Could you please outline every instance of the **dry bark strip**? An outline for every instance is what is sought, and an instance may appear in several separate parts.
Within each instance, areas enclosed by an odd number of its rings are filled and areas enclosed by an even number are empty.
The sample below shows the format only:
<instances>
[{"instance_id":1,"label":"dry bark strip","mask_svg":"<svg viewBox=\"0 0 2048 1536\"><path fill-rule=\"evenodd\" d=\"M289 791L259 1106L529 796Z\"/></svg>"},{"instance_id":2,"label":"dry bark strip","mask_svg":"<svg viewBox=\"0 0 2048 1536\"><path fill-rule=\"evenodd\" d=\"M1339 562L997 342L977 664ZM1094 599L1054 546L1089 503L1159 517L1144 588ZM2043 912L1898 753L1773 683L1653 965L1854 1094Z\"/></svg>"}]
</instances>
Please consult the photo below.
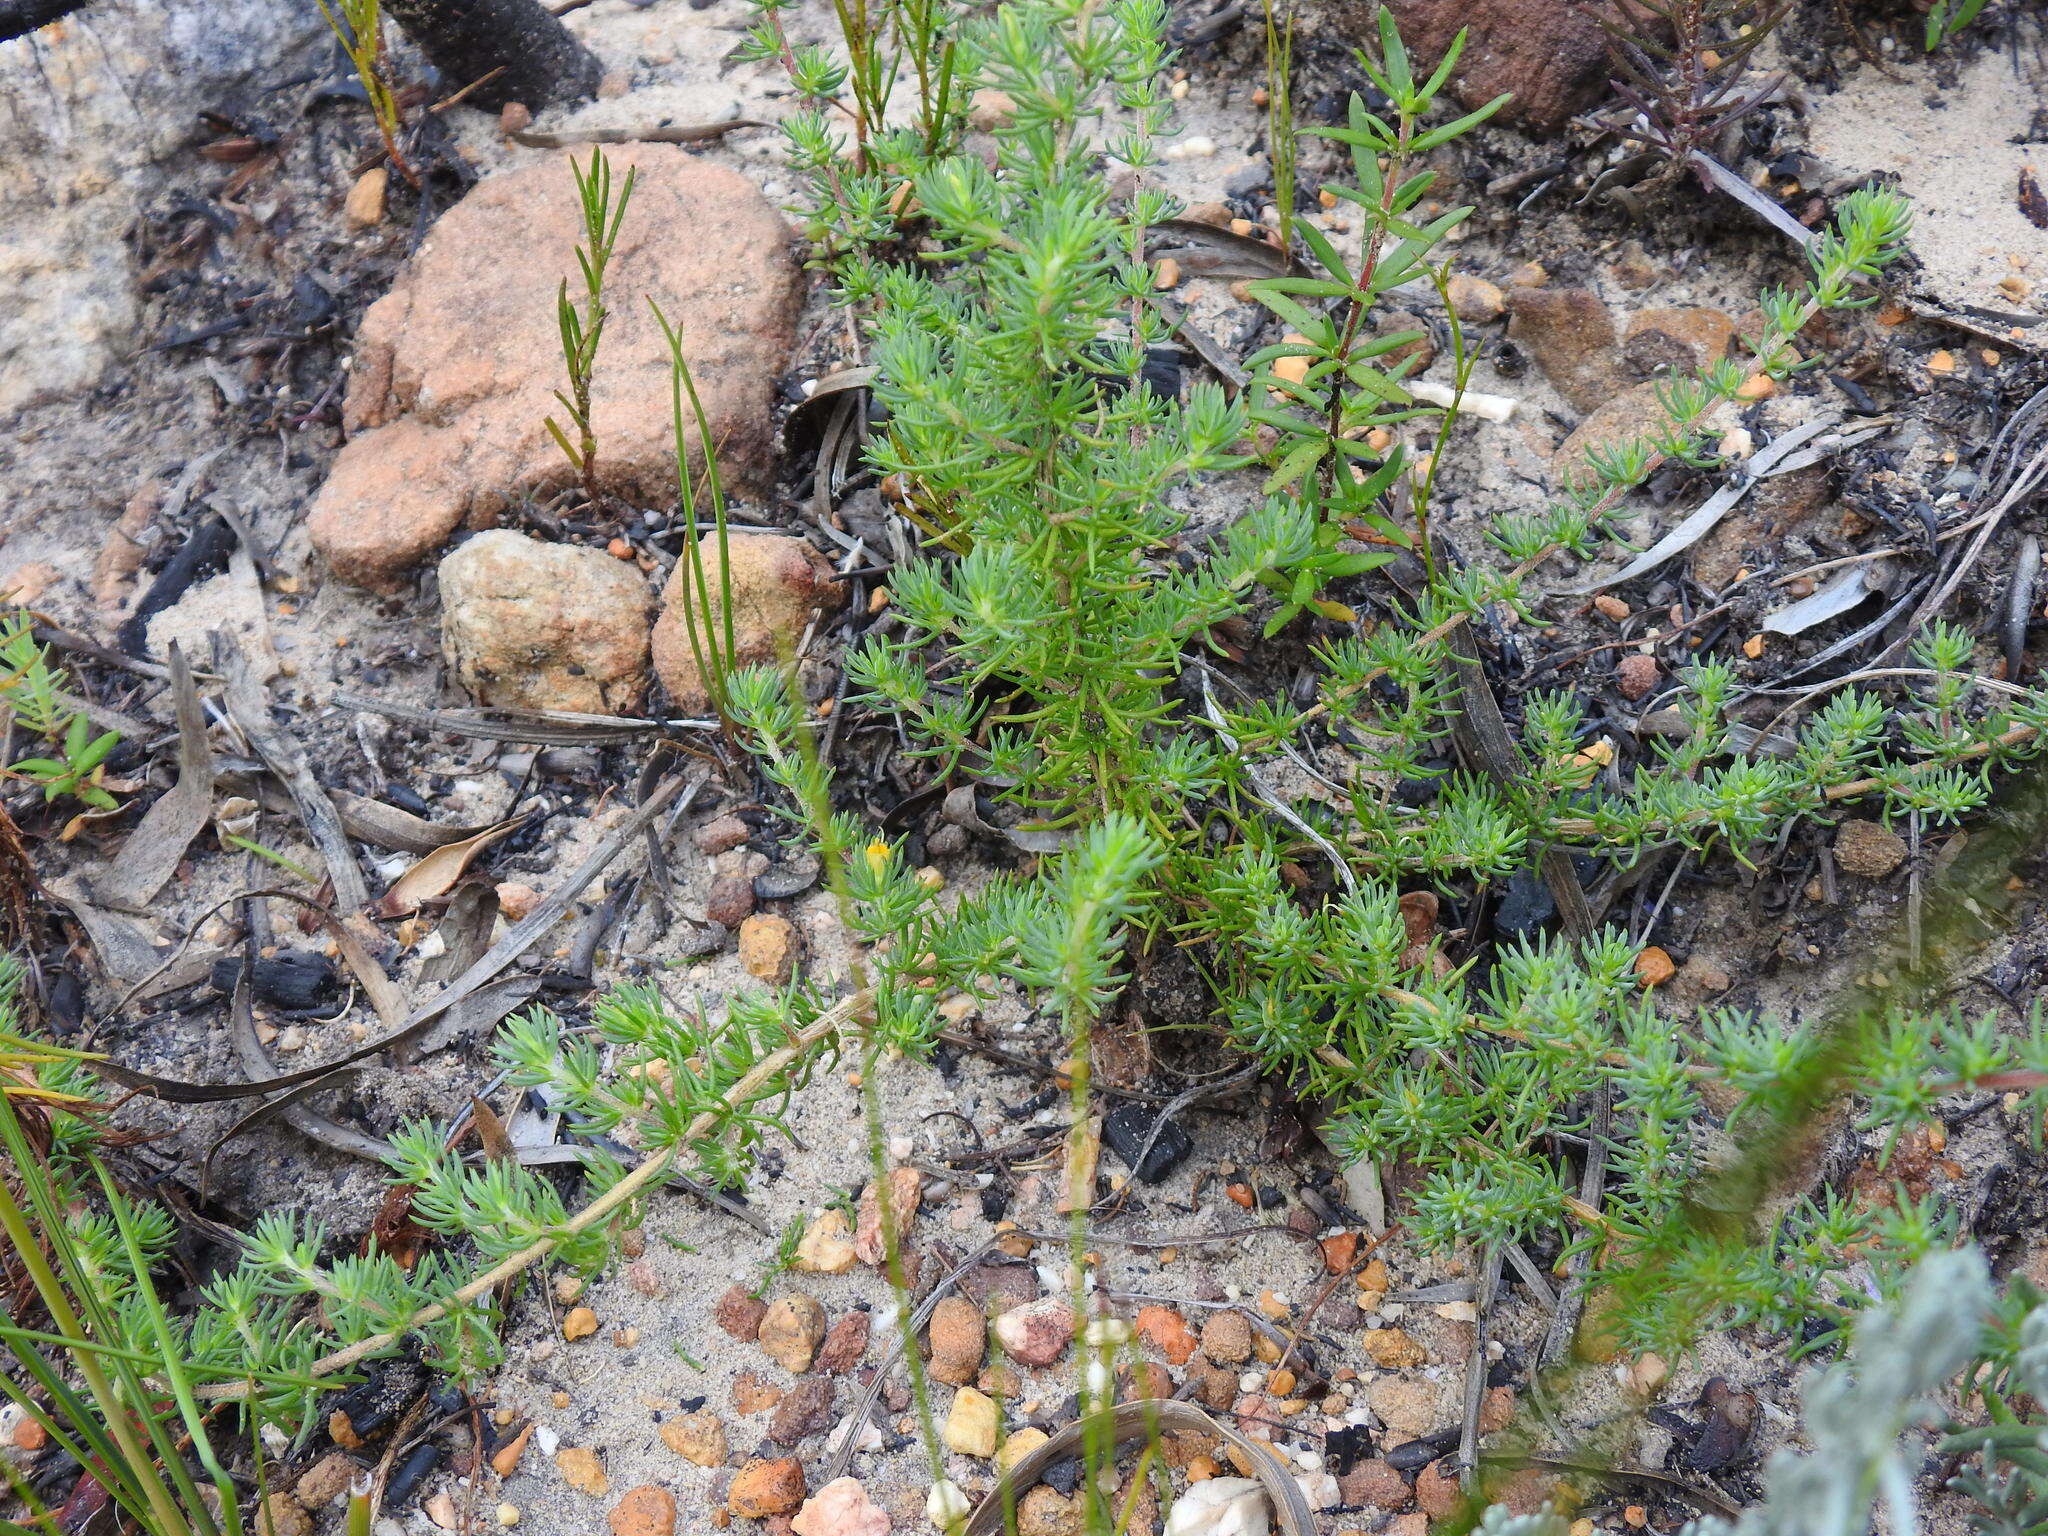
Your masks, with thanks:
<instances>
[{"instance_id":1,"label":"dry bark strip","mask_svg":"<svg viewBox=\"0 0 2048 1536\"><path fill-rule=\"evenodd\" d=\"M191 668L178 643L170 643L168 659L179 734L179 777L177 783L150 807L127 840L96 893L110 906L143 911L173 874L195 836L207 826L213 812L214 772L204 713Z\"/></svg>"}]
</instances>

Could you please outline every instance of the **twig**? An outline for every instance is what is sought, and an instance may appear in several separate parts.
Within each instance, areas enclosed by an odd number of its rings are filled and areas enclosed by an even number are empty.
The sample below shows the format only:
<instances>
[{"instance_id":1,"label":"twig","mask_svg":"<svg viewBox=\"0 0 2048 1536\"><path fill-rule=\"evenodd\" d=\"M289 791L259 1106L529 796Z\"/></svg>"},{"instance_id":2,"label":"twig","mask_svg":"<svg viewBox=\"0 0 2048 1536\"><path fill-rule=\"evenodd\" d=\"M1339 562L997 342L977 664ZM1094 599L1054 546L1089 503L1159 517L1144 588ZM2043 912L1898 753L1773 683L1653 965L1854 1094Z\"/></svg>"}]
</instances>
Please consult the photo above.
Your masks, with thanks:
<instances>
[{"instance_id":1,"label":"twig","mask_svg":"<svg viewBox=\"0 0 2048 1536\"><path fill-rule=\"evenodd\" d=\"M1462 1424L1457 1455L1460 1464L1466 1471L1468 1484L1475 1468L1479 1418L1483 1406L1487 1373L1487 1342L1490 1319L1498 1289L1503 1260L1503 1248L1495 1243L1487 1253L1481 1273L1475 1305L1476 1312L1473 1343L1468 1360L1465 1384Z\"/></svg>"}]
</instances>

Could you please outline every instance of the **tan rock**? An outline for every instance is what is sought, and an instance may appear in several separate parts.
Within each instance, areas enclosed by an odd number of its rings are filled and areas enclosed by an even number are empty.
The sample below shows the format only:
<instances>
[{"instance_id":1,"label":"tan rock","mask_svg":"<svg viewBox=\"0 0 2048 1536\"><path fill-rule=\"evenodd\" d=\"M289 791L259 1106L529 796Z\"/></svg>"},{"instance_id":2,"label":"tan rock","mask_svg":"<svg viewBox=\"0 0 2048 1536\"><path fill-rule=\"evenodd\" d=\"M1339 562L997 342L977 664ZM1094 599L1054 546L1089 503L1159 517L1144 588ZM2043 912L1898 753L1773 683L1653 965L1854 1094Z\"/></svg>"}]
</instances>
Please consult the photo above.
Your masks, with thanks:
<instances>
[{"instance_id":1,"label":"tan rock","mask_svg":"<svg viewBox=\"0 0 2048 1536\"><path fill-rule=\"evenodd\" d=\"M1478 324L1496 320L1505 312L1506 298L1499 286L1475 275L1460 272L1452 275L1447 284L1449 306L1463 324Z\"/></svg>"},{"instance_id":2,"label":"tan rock","mask_svg":"<svg viewBox=\"0 0 2048 1536\"><path fill-rule=\"evenodd\" d=\"M726 1506L728 1513L743 1518L763 1520L795 1511L805 1499L806 1487L803 1471L797 1459L786 1458L756 1459L747 1463L736 1476L728 1492Z\"/></svg>"},{"instance_id":3,"label":"tan rock","mask_svg":"<svg viewBox=\"0 0 2048 1536\"><path fill-rule=\"evenodd\" d=\"M1506 297L1510 313L1508 336L1523 348L1564 399L1578 411L1591 412L1610 399L1619 385L1619 354L1615 324L1603 302L1588 288L1516 288Z\"/></svg>"},{"instance_id":4,"label":"tan rock","mask_svg":"<svg viewBox=\"0 0 2048 1536\"><path fill-rule=\"evenodd\" d=\"M881 1192L876 1182L871 1181L859 1202L857 1227L854 1242L855 1251L861 1262L878 1267L885 1262L887 1247L883 1225ZM899 1248L909 1232L922 1198L923 1175L916 1167L899 1167L890 1171L887 1182L891 1223L895 1240Z\"/></svg>"},{"instance_id":5,"label":"tan rock","mask_svg":"<svg viewBox=\"0 0 2048 1536\"><path fill-rule=\"evenodd\" d=\"M803 1272L836 1275L848 1273L855 1264L855 1247L851 1228L843 1211L832 1208L814 1214L809 1221L794 1255L794 1268Z\"/></svg>"},{"instance_id":6,"label":"tan rock","mask_svg":"<svg viewBox=\"0 0 2048 1536\"><path fill-rule=\"evenodd\" d=\"M1414 1496L1417 1507L1433 1519L1439 1519L1452 1513L1462 1501L1463 1495L1455 1476L1445 1477L1439 1470L1439 1463L1431 1463L1418 1474L1414 1487Z\"/></svg>"},{"instance_id":7,"label":"tan rock","mask_svg":"<svg viewBox=\"0 0 2048 1536\"><path fill-rule=\"evenodd\" d=\"M1026 1457L1048 1442L1050 1437L1047 1433L1033 1426L1027 1426L1010 1435L1002 1442L996 1457L998 1471L1007 1472Z\"/></svg>"},{"instance_id":8,"label":"tan rock","mask_svg":"<svg viewBox=\"0 0 2048 1536\"><path fill-rule=\"evenodd\" d=\"M1360 1337L1362 1346L1382 1369L1412 1369L1428 1363L1428 1352L1410 1334L1399 1328L1375 1328L1364 1330Z\"/></svg>"},{"instance_id":9,"label":"tan rock","mask_svg":"<svg viewBox=\"0 0 2048 1536\"><path fill-rule=\"evenodd\" d=\"M534 1425L528 1422L513 1438L497 1448L491 1455L490 1462L492 1469L501 1479L511 1477L517 1469L526 1448L533 1436Z\"/></svg>"},{"instance_id":10,"label":"tan rock","mask_svg":"<svg viewBox=\"0 0 2048 1536\"><path fill-rule=\"evenodd\" d=\"M1898 868L1908 853L1907 845L1897 834L1877 823L1863 820L1846 820L1839 826L1834 846L1836 864L1846 873L1868 879L1884 878Z\"/></svg>"},{"instance_id":11,"label":"tan rock","mask_svg":"<svg viewBox=\"0 0 2048 1536\"><path fill-rule=\"evenodd\" d=\"M1389 1512L1405 1510L1413 1501L1413 1493L1405 1478L1386 1461L1375 1458L1359 1462L1339 1480L1343 1504L1355 1507L1366 1506Z\"/></svg>"},{"instance_id":12,"label":"tan rock","mask_svg":"<svg viewBox=\"0 0 2048 1536\"><path fill-rule=\"evenodd\" d=\"M1635 962L1635 970L1642 985L1649 988L1658 987L1669 981L1676 972L1676 966L1669 954L1661 946L1646 946L1638 955Z\"/></svg>"},{"instance_id":13,"label":"tan rock","mask_svg":"<svg viewBox=\"0 0 2048 1536\"><path fill-rule=\"evenodd\" d=\"M785 1393L770 1419L768 1430L769 1437L779 1444L793 1447L808 1437L831 1427L836 1385L831 1377L813 1374L798 1381Z\"/></svg>"},{"instance_id":14,"label":"tan rock","mask_svg":"<svg viewBox=\"0 0 2048 1536\"><path fill-rule=\"evenodd\" d=\"M660 1425L660 1436L665 1446L674 1453L700 1466L717 1467L724 1465L730 1452L724 1425L716 1415L707 1410L699 1410L683 1416L666 1420Z\"/></svg>"},{"instance_id":15,"label":"tan rock","mask_svg":"<svg viewBox=\"0 0 2048 1536\"><path fill-rule=\"evenodd\" d=\"M1367 1385L1365 1396L1366 1404L1388 1428L1388 1444L1397 1445L1426 1436L1442 1426L1452 1407L1448 1382L1433 1382L1421 1377L1389 1375L1377 1378Z\"/></svg>"},{"instance_id":16,"label":"tan rock","mask_svg":"<svg viewBox=\"0 0 2048 1536\"><path fill-rule=\"evenodd\" d=\"M786 985L794 972L799 946L797 929L789 920L776 914L756 914L745 919L739 928L738 951L742 966L751 976L776 986ZM843 1215L839 1223L844 1226Z\"/></svg>"},{"instance_id":17,"label":"tan rock","mask_svg":"<svg viewBox=\"0 0 2048 1536\"><path fill-rule=\"evenodd\" d=\"M1655 656L1639 653L1629 653L1615 665L1616 687L1624 698L1634 702L1642 699L1655 687L1661 676L1661 668Z\"/></svg>"},{"instance_id":18,"label":"tan rock","mask_svg":"<svg viewBox=\"0 0 2048 1536\"><path fill-rule=\"evenodd\" d=\"M291 1494L280 1491L267 1495L259 1506L258 1530L261 1536L313 1536L314 1524L306 1512Z\"/></svg>"},{"instance_id":19,"label":"tan rock","mask_svg":"<svg viewBox=\"0 0 2048 1536\"><path fill-rule=\"evenodd\" d=\"M958 1453L985 1459L993 1457L996 1450L999 1426L999 1414L994 1400L971 1386L957 1389L943 1428L943 1438L948 1448Z\"/></svg>"},{"instance_id":20,"label":"tan rock","mask_svg":"<svg viewBox=\"0 0 2048 1536\"><path fill-rule=\"evenodd\" d=\"M1735 332L1735 321L1721 310L1700 306L1645 309L1631 316L1623 332L1622 349L1624 360L1635 373L1647 377L1670 371L1689 372L1725 357Z\"/></svg>"},{"instance_id":21,"label":"tan rock","mask_svg":"<svg viewBox=\"0 0 2048 1536\"><path fill-rule=\"evenodd\" d=\"M1227 1366L1242 1364L1250 1358L1252 1351L1252 1332L1248 1320L1235 1310L1221 1310L1211 1314L1204 1324L1200 1335L1201 1348L1210 1360L1218 1365Z\"/></svg>"},{"instance_id":22,"label":"tan rock","mask_svg":"<svg viewBox=\"0 0 2048 1536\"><path fill-rule=\"evenodd\" d=\"M316 1462L300 1476L291 1491L295 1500L307 1511L317 1513L336 1503L343 1497L362 1470L356 1462L342 1452L331 1452Z\"/></svg>"},{"instance_id":23,"label":"tan rock","mask_svg":"<svg viewBox=\"0 0 2048 1536\"><path fill-rule=\"evenodd\" d=\"M614 1536L673 1536L677 1510L674 1496L666 1489L654 1484L644 1484L628 1491L614 1507L608 1518Z\"/></svg>"},{"instance_id":24,"label":"tan rock","mask_svg":"<svg viewBox=\"0 0 2048 1536\"><path fill-rule=\"evenodd\" d=\"M1028 1491L1018 1503L1018 1536L1082 1536L1086 1529L1084 1501L1064 1497L1054 1488L1042 1484Z\"/></svg>"},{"instance_id":25,"label":"tan rock","mask_svg":"<svg viewBox=\"0 0 2048 1536\"><path fill-rule=\"evenodd\" d=\"M443 645L450 667L477 703L495 707L619 714L637 710L645 690L650 639L650 594L637 569L594 549L543 542L506 529L479 534L443 558L439 566Z\"/></svg>"},{"instance_id":26,"label":"tan rock","mask_svg":"<svg viewBox=\"0 0 2048 1536\"><path fill-rule=\"evenodd\" d=\"M982 1311L963 1297L955 1295L942 1299L934 1309L929 1326L928 1337L931 1349L930 1374L939 1381L959 1386L973 1381L981 1366L985 1355L986 1323Z\"/></svg>"},{"instance_id":27,"label":"tan rock","mask_svg":"<svg viewBox=\"0 0 2048 1536\"><path fill-rule=\"evenodd\" d=\"M761 1323L767 1311L766 1302L735 1284L725 1292L715 1306L712 1320L723 1330L740 1342L754 1342L758 1336Z\"/></svg>"},{"instance_id":28,"label":"tan rock","mask_svg":"<svg viewBox=\"0 0 2048 1536\"><path fill-rule=\"evenodd\" d=\"M345 199L344 214L347 225L357 231L371 229L382 222L385 212L389 173L385 166L375 166L363 172L352 185Z\"/></svg>"},{"instance_id":29,"label":"tan rock","mask_svg":"<svg viewBox=\"0 0 2048 1536\"><path fill-rule=\"evenodd\" d=\"M804 539L791 535L749 532L728 534L726 565L733 596L733 646L728 665L767 664L789 661L815 614L834 614L844 602L844 587L833 581L831 565ZM653 665L676 708L686 714L702 714L712 705L697 660L708 632L722 647L724 582L715 535L706 534L699 546L710 601L701 613L684 598L696 591L687 560L679 561L662 594L660 615L652 632Z\"/></svg>"},{"instance_id":30,"label":"tan rock","mask_svg":"<svg viewBox=\"0 0 2048 1536\"><path fill-rule=\"evenodd\" d=\"M735 1411L743 1416L750 1416L773 1408L782 1400L783 1392L781 1388L765 1381L750 1371L741 1371L734 1378L732 1385L732 1398Z\"/></svg>"},{"instance_id":31,"label":"tan rock","mask_svg":"<svg viewBox=\"0 0 2048 1536\"><path fill-rule=\"evenodd\" d=\"M595 1497L602 1497L609 1492L609 1480L602 1462L594 1451L585 1447L563 1447L556 1452L555 1463L565 1482L577 1490Z\"/></svg>"},{"instance_id":32,"label":"tan rock","mask_svg":"<svg viewBox=\"0 0 2048 1536\"><path fill-rule=\"evenodd\" d=\"M543 426L564 376L555 316L558 284L577 273L574 251L583 231L570 172L571 150L486 178L438 221L389 292L368 310L358 331L343 420L351 436L312 506L308 525L316 545L344 580L388 589L462 525L484 526L521 495L542 495L570 483L574 472ZM633 167L638 178L607 280L614 302L595 370L594 403L598 477L602 488L645 505L668 505L675 496L669 351L642 296L652 297L684 330L684 347L729 483L759 485L771 461L773 387L791 345L800 289L786 224L746 178L673 146L642 144L608 152L618 177ZM690 423L685 446L694 459L703 452Z\"/></svg>"},{"instance_id":33,"label":"tan rock","mask_svg":"<svg viewBox=\"0 0 2048 1536\"><path fill-rule=\"evenodd\" d=\"M579 1305L565 1315L562 1325L564 1339L575 1341L589 1336L597 1331L598 1321L592 1309Z\"/></svg>"},{"instance_id":34,"label":"tan rock","mask_svg":"<svg viewBox=\"0 0 2048 1536\"><path fill-rule=\"evenodd\" d=\"M814 1298L802 1293L791 1293L770 1306L761 1323L758 1340L763 1351L786 1370L799 1375L809 1369L825 1334L825 1312Z\"/></svg>"}]
</instances>

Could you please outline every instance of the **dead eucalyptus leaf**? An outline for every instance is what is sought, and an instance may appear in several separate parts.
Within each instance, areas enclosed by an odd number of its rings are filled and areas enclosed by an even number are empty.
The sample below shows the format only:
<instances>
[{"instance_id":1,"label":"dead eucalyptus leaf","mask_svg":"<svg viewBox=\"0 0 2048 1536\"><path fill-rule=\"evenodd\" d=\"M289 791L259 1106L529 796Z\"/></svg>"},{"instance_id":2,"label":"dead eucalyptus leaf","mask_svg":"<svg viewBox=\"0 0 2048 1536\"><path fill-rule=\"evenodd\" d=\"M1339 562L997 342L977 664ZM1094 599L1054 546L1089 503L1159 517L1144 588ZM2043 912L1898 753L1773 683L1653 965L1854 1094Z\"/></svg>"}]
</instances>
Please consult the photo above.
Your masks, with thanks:
<instances>
[{"instance_id":1,"label":"dead eucalyptus leaf","mask_svg":"<svg viewBox=\"0 0 2048 1536\"><path fill-rule=\"evenodd\" d=\"M179 732L179 777L177 783L151 805L123 846L96 893L111 906L135 911L145 906L170 879L194 837L207 825L213 811L214 765L207 734L205 715L189 662L175 640L169 645L168 658Z\"/></svg>"},{"instance_id":2,"label":"dead eucalyptus leaf","mask_svg":"<svg viewBox=\"0 0 2048 1536\"><path fill-rule=\"evenodd\" d=\"M523 816L506 820L458 842L449 843L429 853L402 874L373 908L379 917L397 917L417 911L421 905L450 891L476 856L525 821Z\"/></svg>"}]
</instances>

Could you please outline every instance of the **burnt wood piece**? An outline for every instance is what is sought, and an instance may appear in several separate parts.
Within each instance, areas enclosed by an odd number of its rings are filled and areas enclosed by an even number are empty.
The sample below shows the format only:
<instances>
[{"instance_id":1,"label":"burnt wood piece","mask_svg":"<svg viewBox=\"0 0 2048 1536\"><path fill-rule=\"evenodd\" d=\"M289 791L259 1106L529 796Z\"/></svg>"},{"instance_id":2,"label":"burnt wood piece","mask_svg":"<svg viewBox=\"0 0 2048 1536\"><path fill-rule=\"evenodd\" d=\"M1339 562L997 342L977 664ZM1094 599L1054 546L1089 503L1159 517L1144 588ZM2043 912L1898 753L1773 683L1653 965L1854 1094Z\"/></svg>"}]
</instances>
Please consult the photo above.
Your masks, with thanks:
<instances>
[{"instance_id":1,"label":"burnt wood piece","mask_svg":"<svg viewBox=\"0 0 2048 1536\"><path fill-rule=\"evenodd\" d=\"M441 73L450 91L484 81L463 98L467 104L494 111L515 100L531 108L593 97L601 76L600 62L537 0L384 0L384 9Z\"/></svg>"}]
</instances>

